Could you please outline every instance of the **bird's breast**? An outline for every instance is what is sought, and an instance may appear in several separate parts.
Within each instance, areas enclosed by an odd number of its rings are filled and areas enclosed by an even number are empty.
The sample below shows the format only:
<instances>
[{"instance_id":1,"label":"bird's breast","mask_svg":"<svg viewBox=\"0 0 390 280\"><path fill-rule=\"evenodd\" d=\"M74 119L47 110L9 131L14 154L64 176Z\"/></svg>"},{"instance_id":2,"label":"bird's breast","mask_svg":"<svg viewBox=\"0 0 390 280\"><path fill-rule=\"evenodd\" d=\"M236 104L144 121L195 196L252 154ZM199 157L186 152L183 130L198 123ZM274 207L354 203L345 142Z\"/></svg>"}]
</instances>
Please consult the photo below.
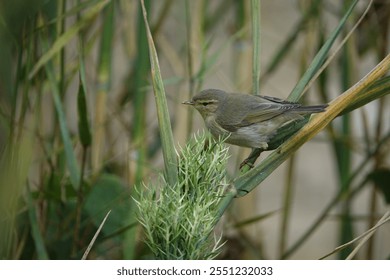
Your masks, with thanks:
<instances>
[{"instance_id":1,"label":"bird's breast","mask_svg":"<svg viewBox=\"0 0 390 280\"><path fill-rule=\"evenodd\" d=\"M215 137L222 137L226 136L229 132L222 128L216 121L216 120L214 116L208 116L205 118L205 122L206 126L213 135Z\"/></svg>"}]
</instances>

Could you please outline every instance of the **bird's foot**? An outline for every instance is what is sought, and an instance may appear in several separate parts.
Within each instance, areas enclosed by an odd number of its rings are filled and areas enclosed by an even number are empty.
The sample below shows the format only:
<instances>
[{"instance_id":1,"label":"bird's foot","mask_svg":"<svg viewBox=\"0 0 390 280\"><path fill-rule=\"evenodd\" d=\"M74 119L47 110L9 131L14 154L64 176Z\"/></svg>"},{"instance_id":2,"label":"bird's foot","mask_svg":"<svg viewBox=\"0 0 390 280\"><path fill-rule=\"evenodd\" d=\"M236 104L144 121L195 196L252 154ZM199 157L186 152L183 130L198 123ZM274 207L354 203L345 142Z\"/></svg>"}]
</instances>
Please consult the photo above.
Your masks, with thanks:
<instances>
[{"instance_id":1,"label":"bird's foot","mask_svg":"<svg viewBox=\"0 0 390 280\"><path fill-rule=\"evenodd\" d=\"M243 168L247 165L249 170L253 168L255 162L260 155L262 151L264 151L263 149L255 148L256 149L252 149L252 151L248 157L240 164L240 170L242 171L246 170Z\"/></svg>"},{"instance_id":2,"label":"bird's foot","mask_svg":"<svg viewBox=\"0 0 390 280\"><path fill-rule=\"evenodd\" d=\"M246 166L248 166L249 169L251 169L255 166L254 165L249 159L250 158L247 158L240 164L239 169L241 170Z\"/></svg>"}]
</instances>

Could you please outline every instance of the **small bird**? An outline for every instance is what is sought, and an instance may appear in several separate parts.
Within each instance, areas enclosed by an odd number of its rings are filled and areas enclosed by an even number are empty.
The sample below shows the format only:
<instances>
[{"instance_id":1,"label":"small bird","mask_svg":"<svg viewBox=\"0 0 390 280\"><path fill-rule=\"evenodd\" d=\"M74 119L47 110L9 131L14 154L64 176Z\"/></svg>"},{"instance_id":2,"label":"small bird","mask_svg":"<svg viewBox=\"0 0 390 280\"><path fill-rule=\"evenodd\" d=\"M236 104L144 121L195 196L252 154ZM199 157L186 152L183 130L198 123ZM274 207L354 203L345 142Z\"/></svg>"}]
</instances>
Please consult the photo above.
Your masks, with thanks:
<instances>
[{"instance_id":1,"label":"small bird","mask_svg":"<svg viewBox=\"0 0 390 280\"><path fill-rule=\"evenodd\" d=\"M183 102L183 104L194 106L202 116L208 129L214 137L228 137L226 141L227 143L244 147L259 148L263 150L267 150L270 139L275 136L277 129L289 123L303 118L304 115L315 113L323 112L328 105L304 106L298 103L289 102L278 98L265 96L235 93L230 93L217 89L206 89L195 95L191 100Z\"/></svg>"}]
</instances>

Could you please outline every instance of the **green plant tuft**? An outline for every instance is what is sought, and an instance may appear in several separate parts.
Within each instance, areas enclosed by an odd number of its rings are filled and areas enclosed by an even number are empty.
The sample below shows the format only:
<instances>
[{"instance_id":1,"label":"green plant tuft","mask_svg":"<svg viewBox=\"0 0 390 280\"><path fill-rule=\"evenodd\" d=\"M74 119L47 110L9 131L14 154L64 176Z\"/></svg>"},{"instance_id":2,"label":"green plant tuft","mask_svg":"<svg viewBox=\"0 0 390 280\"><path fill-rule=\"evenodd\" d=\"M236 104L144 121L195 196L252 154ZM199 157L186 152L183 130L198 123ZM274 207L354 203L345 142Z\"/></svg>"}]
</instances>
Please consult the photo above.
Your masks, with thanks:
<instances>
[{"instance_id":1,"label":"green plant tuft","mask_svg":"<svg viewBox=\"0 0 390 280\"><path fill-rule=\"evenodd\" d=\"M197 135L183 148L178 156L178 183L172 186L162 176L158 183L147 185L143 191L139 191L139 200L135 199L139 209L138 218L144 229L146 238L146 242L157 259L212 259L217 256L222 246L221 239L212 234L217 220L217 211L219 203L228 185L226 178L226 165L228 157L228 148L223 144L223 140L216 141L206 134L202 133Z\"/></svg>"}]
</instances>

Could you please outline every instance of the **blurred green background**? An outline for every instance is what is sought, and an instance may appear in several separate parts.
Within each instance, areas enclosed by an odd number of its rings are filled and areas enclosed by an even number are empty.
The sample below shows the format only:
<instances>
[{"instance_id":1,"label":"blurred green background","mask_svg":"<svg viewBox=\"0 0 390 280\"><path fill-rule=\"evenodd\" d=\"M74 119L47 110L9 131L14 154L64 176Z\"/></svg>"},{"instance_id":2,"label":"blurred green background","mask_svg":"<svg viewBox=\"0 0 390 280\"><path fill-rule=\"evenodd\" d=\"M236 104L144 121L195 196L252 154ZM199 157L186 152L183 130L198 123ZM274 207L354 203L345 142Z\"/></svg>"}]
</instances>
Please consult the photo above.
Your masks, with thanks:
<instances>
[{"instance_id":1,"label":"blurred green background","mask_svg":"<svg viewBox=\"0 0 390 280\"><path fill-rule=\"evenodd\" d=\"M153 257L143 242L142 230L136 218L136 207L131 197L135 186L142 186L142 182L156 180L163 165L157 118L150 78L150 63L146 34L139 1L133 0L73 0L1 0L0 5L0 259L80 259L108 211L112 210L89 255L89 259L149 259ZM389 196L390 182L389 138L390 130L390 115L388 96L335 120L330 127L309 143L278 169L258 188L243 198L235 199L218 228L227 242L219 258L226 259L317 259L372 227L384 213ZM251 2L242 0L145 0L152 33L159 57L176 144L183 146L193 133L204 128L201 117L193 110L180 104L202 89L215 88L240 92L252 92L252 51ZM259 31L261 38L261 64L260 94L286 98L332 30L337 24L351 1L263 0L261 4ZM390 0L376 0L366 16L338 55L310 89L303 102L312 104L329 102L350 87L374 67L389 51L389 30ZM357 254L359 259L390 259L390 227L385 223ZM229 164L229 176L236 177L240 163L251 151L231 146ZM366 7L368 1L360 1L348 23L346 31L357 21ZM344 250L331 257L344 259L350 251Z\"/></svg>"}]
</instances>

